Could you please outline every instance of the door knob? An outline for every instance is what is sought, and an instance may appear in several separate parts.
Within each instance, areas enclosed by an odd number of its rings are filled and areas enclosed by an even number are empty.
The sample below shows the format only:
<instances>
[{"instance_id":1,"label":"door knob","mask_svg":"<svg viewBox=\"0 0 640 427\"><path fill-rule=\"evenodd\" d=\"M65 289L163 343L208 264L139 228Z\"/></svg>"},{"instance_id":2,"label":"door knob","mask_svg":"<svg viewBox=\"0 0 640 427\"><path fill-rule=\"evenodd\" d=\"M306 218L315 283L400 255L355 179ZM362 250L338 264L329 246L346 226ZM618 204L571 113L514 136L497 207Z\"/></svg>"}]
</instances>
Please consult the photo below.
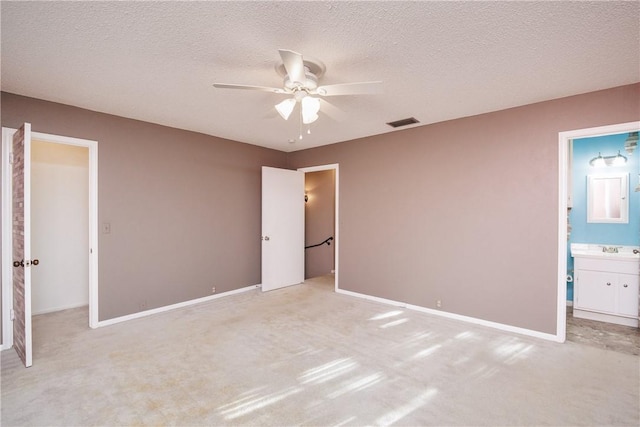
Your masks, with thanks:
<instances>
[{"instance_id":1,"label":"door knob","mask_svg":"<svg viewBox=\"0 0 640 427\"><path fill-rule=\"evenodd\" d=\"M269 241L270 240L269 236L264 236L263 239L265 241Z\"/></svg>"},{"instance_id":2,"label":"door knob","mask_svg":"<svg viewBox=\"0 0 640 427\"><path fill-rule=\"evenodd\" d=\"M19 261L15 261L13 262L13 266L17 268L18 267L23 267L27 266L27 267L31 265L36 266L39 264L39 260L37 259L35 259L31 261L27 260L28 261L23 260Z\"/></svg>"},{"instance_id":3,"label":"door knob","mask_svg":"<svg viewBox=\"0 0 640 427\"><path fill-rule=\"evenodd\" d=\"M627 288L628 286L628 284L624 284L623 287Z\"/></svg>"}]
</instances>

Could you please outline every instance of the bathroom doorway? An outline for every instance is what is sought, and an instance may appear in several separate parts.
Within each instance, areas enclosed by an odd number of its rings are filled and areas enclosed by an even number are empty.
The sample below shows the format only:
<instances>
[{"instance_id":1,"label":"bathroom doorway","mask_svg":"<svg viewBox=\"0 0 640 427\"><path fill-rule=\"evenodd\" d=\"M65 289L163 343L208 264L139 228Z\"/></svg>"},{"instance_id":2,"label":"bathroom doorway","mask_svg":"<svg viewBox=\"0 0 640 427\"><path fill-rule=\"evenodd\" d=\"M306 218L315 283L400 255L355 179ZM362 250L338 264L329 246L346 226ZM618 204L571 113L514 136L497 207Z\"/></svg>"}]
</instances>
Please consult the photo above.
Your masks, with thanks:
<instances>
[{"instance_id":1,"label":"bathroom doorway","mask_svg":"<svg viewBox=\"0 0 640 427\"><path fill-rule=\"evenodd\" d=\"M629 246L635 247L640 245L640 231L637 219L640 214L640 192L633 191L639 186L640 166L639 153L627 143L626 148L632 152L625 151L625 141L640 128L640 121L622 124L559 133L560 161L560 187L558 287L558 335L560 342L565 339L584 342L607 348L614 348L613 341L623 342L631 340L631 348L635 339L640 339L640 330L633 328L626 330L631 333L627 338L620 340L622 330L618 326L593 320L578 319L573 317L573 297L574 270L571 243ZM629 224L592 224L587 221L587 176L595 174L609 174L614 172L629 174ZM601 155L608 160L607 164L597 170L594 166L594 159ZM619 151L627 161L623 164L612 164ZM612 344L607 344L606 336L611 336Z\"/></svg>"}]
</instances>

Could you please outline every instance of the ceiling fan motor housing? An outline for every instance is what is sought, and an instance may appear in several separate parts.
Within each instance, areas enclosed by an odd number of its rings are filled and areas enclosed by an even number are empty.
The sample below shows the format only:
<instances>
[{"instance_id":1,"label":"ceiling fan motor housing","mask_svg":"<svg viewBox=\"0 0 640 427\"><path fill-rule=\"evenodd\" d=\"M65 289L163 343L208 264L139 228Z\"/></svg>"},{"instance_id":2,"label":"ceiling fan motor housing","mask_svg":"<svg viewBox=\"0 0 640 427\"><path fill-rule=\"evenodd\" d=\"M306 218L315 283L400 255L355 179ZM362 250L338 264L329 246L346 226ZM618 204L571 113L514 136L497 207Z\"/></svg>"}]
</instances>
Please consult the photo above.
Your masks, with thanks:
<instances>
[{"instance_id":1,"label":"ceiling fan motor housing","mask_svg":"<svg viewBox=\"0 0 640 427\"><path fill-rule=\"evenodd\" d=\"M305 81L302 85L297 82L292 82L288 74L284 77L284 87L289 91L293 92L301 90L308 91L306 92L313 91L318 87L318 79L315 74L311 73L307 67L305 67Z\"/></svg>"}]
</instances>

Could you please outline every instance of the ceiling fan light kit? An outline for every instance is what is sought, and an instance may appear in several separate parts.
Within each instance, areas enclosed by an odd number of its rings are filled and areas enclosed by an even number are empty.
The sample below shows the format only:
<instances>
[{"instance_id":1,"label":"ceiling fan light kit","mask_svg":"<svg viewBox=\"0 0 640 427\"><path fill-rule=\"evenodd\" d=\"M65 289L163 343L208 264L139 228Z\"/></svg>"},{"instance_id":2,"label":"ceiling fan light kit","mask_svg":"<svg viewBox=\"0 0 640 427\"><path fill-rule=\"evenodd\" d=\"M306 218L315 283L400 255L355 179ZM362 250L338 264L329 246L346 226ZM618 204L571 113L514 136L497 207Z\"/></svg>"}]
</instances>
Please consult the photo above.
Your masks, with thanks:
<instances>
[{"instance_id":1,"label":"ceiling fan light kit","mask_svg":"<svg viewBox=\"0 0 640 427\"><path fill-rule=\"evenodd\" d=\"M224 89L238 89L264 91L279 94L288 94L293 96L276 104L275 108L281 117L286 120L290 117L297 103L300 103L300 115L302 123L311 124L319 118L318 113L320 109L320 99L311 95L326 96L373 94L381 93L382 81L363 82L318 86L319 78L324 75L326 68L322 62L314 59L303 59L302 55L290 50L280 49L279 52L282 62L276 65L276 71L284 77L283 89L258 86L218 83L214 83L214 87ZM303 139L301 133L299 139Z\"/></svg>"},{"instance_id":2,"label":"ceiling fan light kit","mask_svg":"<svg viewBox=\"0 0 640 427\"><path fill-rule=\"evenodd\" d=\"M306 96L302 98L301 105L301 112L304 125L305 124L309 124L315 122L318 118L318 114L320 107L320 102L318 98L314 98L310 96Z\"/></svg>"},{"instance_id":3,"label":"ceiling fan light kit","mask_svg":"<svg viewBox=\"0 0 640 427\"><path fill-rule=\"evenodd\" d=\"M280 115L284 120L288 120L288 119L292 112L296 104L296 100L292 98L289 98L275 105L275 108Z\"/></svg>"}]
</instances>

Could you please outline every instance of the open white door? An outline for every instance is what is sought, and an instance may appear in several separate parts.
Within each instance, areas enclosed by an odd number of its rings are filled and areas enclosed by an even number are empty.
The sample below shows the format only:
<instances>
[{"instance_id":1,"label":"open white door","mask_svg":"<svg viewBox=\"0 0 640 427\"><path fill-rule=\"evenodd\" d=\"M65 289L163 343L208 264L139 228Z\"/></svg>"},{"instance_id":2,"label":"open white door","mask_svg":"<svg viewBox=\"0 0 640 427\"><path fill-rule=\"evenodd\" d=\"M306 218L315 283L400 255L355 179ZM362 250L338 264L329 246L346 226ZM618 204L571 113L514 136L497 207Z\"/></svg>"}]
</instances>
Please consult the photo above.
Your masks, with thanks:
<instances>
[{"instance_id":1,"label":"open white door","mask_svg":"<svg viewBox=\"0 0 640 427\"><path fill-rule=\"evenodd\" d=\"M267 291L301 283L304 279L304 173L299 171L287 170L268 167L262 167L262 290Z\"/></svg>"},{"instance_id":2,"label":"open white door","mask_svg":"<svg viewBox=\"0 0 640 427\"><path fill-rule=\"evenodd\" d=\"M12 153L12 208L13 274L13 346L26 367L30 367L32 363L31 286L31 265L38 265L37 260L31 261L30 234L30 184L31 176L30 171L31 157L31 127L29 123L25 123L13 136Z\"/></svg>"}]
</instances>

